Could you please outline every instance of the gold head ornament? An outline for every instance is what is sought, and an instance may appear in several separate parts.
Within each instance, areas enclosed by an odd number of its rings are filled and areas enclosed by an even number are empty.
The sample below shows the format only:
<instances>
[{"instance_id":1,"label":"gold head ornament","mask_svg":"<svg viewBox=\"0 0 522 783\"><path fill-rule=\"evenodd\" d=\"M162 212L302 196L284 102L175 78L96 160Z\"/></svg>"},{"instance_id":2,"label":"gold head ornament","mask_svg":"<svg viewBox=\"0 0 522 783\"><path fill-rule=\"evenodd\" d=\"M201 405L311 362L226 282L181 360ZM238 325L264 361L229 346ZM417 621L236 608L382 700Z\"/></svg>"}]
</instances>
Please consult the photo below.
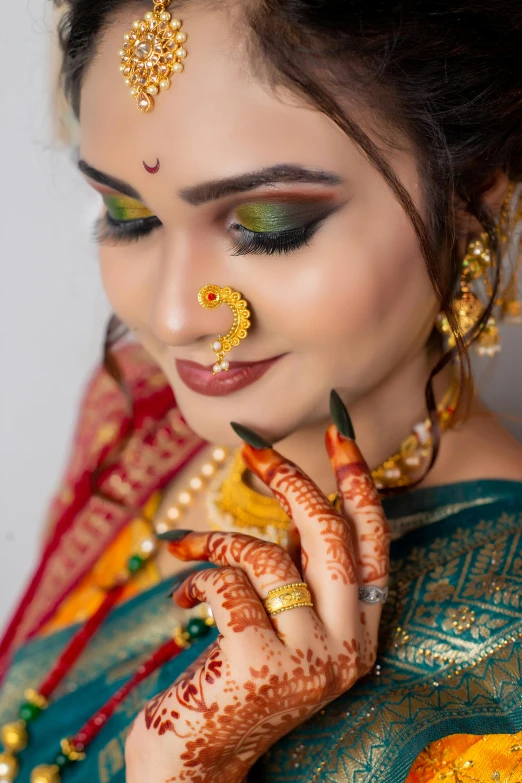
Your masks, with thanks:
<instances>
[{"instance_id":1,"label":"gold head ornament","mask_svg":"<svg viewBox=\"0 0 522 783\"><path fill-rule=\"evenodd\" d=\"M154 98L163 90L169 90L172 76L181 73L184 67L183 62L187 54L184 44L187 39L186 34L181 30L182 22L170 14L166 9L170 4L170 0L154 0L154 9L146 13L143 19L134 21L131 30L125 34L123 46L119 53L121 60L120 69L140 112L149 113L154 107Z\"/></svg>"},{"instance_id":2,"label":"gold head ornament","mask_svg":"<svg viewBox=\"0 0 522 783\"><path fill-rule=\"evenodd\" d=\"M228 287L221 288L215 285L211 284L203 287L198 293L199 304L206 309L215 309L226 303L232 310L234 318L232 326L225 336L219 335L217 339L211 343L211 348L216 354L217 360L213 368L213 374L229 370L229 363L225 359L225 355L234 347L238 346L241 340L246 338L250 327L250 312L246 301L242 297L240 293Z\"/></svg>"}]
</instances>

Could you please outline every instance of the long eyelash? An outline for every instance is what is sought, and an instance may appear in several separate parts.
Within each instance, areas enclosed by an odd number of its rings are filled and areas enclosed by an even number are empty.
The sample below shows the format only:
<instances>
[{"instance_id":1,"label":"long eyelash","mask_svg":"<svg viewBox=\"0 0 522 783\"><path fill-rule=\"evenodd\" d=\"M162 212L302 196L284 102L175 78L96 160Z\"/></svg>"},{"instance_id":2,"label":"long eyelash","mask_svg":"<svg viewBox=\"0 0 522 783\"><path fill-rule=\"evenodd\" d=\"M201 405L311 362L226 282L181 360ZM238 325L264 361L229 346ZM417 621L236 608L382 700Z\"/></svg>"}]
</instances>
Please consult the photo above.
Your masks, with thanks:
<instances>
[{"instance_id":1,"label":"long eyelash","mask_svg":"<svg viewBox=\"0 0 522 783\"><path fill-rule=\"evenodd\" d=\"M240 234L232 241L231 250L234 256L251 254L258 255L272 255L288 253L303 247L309 243L316 231L321 221L316 221L307 226L280 232L252 232L237 224L231 226Z\"/></svg>"},{"instance_id":2,"label":"long eyelash","mask_svg":"<svg viewBox=\"0 0 522 783\"><path fill-rule=\"evenodd\" d=\"M253 254L258 255L278 255L288 253L308 245L319 227L331 213L337 210L338 205L328 215L324 215L306 226L279 232L253 232L236 223L231 226L238 234L233 240L230 250L234 256ZM94 225L93 234L94 240L99 244L115 246L121 243L129 243L138 241L162 225L161 221L155 216L124 221L113 220L107 212Z\"/></svg>"},{"instance_id":3,"label":"long eyelash","mask_svg":"<svg viewBox=\"0 0 522 783\"><path fill-rule=\"evenodd\" d=\"M94 240L99 244L108 245L116 245L120 243L127 243L139 241L143 237L149 234L155 229L162 225L160 220L154 216L126 221L117 221L106 214L95 222L93 233Z\"/></svg>"}]
</instances>

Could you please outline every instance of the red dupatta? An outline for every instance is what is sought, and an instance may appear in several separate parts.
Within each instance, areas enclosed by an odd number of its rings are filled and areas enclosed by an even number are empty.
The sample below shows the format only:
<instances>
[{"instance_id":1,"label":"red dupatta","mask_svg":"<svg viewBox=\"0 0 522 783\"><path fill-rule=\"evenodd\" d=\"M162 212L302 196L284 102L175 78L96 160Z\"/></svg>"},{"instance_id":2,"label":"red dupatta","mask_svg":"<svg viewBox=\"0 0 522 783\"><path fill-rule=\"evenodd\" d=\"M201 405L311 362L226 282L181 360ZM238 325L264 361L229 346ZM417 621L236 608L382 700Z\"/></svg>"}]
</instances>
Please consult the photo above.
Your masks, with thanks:
<instances>
[{"instance_id":1,"label":"red dupatta","mask_svg":"<svg viewBox=\"0 0 522 783\"><path fill-rule=\"evenodd\" d=\"M206 444L184 424L167 380L141 346L132 344L119 349L117 356L135 405L131 415L125 396L103 369L98 370L89 384L82 403L70 461L61 487L52 501L49 522L52 531L44 547L38 564L0 642L0 682L5 674L14 650L38 632L114 539L120 530L136 516L136 510L142 508L151 494L167 485L177 472ZM124 438L131 426L132 434L114 463L97 477L93 487L93 477L112 451Z\"/></svg>"}]
</instances>

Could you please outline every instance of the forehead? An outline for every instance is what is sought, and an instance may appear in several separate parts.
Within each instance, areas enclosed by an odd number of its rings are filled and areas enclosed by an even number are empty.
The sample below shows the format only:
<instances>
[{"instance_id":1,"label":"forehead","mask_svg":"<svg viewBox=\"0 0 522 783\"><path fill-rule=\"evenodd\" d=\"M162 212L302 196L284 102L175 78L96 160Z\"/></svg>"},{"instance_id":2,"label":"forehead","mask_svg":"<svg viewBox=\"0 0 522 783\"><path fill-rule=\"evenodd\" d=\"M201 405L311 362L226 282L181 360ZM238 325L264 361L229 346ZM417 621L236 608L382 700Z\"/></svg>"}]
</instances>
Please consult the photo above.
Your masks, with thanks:
<instances>
[{"instance_id":1,"label":"forehead","mask_svg":"<svg viewBox=\"0 0 522 783\"><path fill-rule=\"evenodd\" d=\"M281 90L274 91L255 76L255 63L250 63L246 54L246 32L224 12L190 9L179 14L188 37L185 47L188 53L183 73L173 75L171 89L156 96L154 109L148 114L140 114L119 69L120 61L118 53L136 15L119 16L108 28L99 44L97 54L85 76L81 99L81 154L90 164L124 177L130 164L143 159L172 159L176 165L176 173L180 184L238 173L276 163L309 163L326 168L335 168L340 154L345 153L349 142L337 126L324 115Z\"/></svg>"}]
</instances>

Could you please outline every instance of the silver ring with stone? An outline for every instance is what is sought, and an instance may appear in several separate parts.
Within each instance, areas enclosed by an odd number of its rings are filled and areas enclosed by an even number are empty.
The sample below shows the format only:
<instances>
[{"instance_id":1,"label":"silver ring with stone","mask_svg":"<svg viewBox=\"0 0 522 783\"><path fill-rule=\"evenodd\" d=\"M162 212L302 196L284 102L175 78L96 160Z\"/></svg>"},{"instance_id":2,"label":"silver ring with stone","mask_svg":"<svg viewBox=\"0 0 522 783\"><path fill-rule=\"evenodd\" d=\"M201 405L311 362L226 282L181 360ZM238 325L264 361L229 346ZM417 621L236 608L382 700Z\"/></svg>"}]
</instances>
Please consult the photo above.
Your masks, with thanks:
<instances>
[{"instance_id":1,"label":"silver ring with stone","mask_svg":"<svg viewBox=\"0 0 522 783\"><path fill-rule=\"evenodd\" d=\"M385 603L388 597L389 591L388 587L383 588L373 585L366 585L358 587L358 597L360 601L369 604Z\"/></svg>"}]
</instances>

